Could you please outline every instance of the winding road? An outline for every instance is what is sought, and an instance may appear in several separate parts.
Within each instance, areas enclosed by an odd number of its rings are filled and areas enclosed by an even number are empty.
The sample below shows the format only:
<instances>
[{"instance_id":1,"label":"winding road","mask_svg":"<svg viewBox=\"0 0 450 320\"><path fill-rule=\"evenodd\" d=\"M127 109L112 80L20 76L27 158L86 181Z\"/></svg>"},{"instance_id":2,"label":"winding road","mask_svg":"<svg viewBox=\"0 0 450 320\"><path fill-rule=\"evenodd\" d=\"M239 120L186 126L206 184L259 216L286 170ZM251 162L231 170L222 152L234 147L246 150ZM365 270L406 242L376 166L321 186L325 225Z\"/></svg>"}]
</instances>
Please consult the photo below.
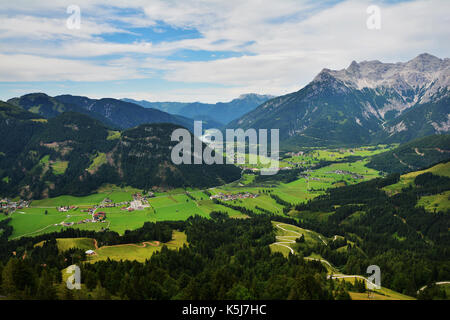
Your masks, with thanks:
<instances>
[{"instance_id":1,"label":"winding road","mask_svg":"<svg viewBox=\"0 0 450 320\"><path fill-rule=\"evenodd\" d=\"M296 235L291 236L276 236L276 239L281 240L274 243L272 244L282 246L288 248L292 254L295 254L295 251L288 245L292 244L296 244L295 239L296 239L302 235L302 234L296 231L286 229L282 227L282 225L286 226L290 226L289 225L281 223L274 225L278 228L286 232L290 232ZM331 268L332 270L336 270L336 268L331 265L327 260L318 258L308 257L304 257L305 260L315 261L319 261L325 264ZM321 241L326 245L328 245L327 244L320 235L318 235ZM303 229L307 232L312 232L309 230ZM335 240L336 238L338 236L335 236Z\"/></svg>"},{"instance_id":2,"label":"winding road","mask_svg":"<svg viewBox=\"0 0 450 320\"><path fill-rule=\"evenodd\" d=\"M358 275L348 275L339 274L335 275L329 275L328 274L327 279L336 279L353 278L357 278L366 281L368 285L375 286L376 286L375 284L368 280L368 278Z\"/></svg>"},{"instance_id":3,"label":"winding road","mask_svg":"<svg viewBox=\"0 0 450 320\"><path fill-rule=\"evenodd\" d=\"M276 236L276 239L283 240L274 243L272 244L282 246L288 248L292 254L295 254L295 251L289 246L286 244L294 244L296 243L295 239L299 238L302 234L299 233L295 231L291 230L284 229L284 228L280 226L284 224L277 224L276 227L286 232L291 232L297 235L293 236Z\"/></svg>"},{"instance_id":4,"label":"winding road","mask_svg":"<svg viewBox=\"0 0 450 320\"><path fill-rule=\"evenodd\" d=\"M142 242L141 244L132 244L134 243L124 244L113 245L107 246L99 247L96 239L93 239L94 243L94 247L96 251L97 250L101 248L112 247L131 246L139 247L140 248L144 248L148 246L146 245L157 247L158 245L159 247L161 243L158 241L149 242L149 241Z\"/></svg>"},{"instance_id":5,"label":"winding road","mask_svg":"<svg viewBox=\"0 0 450 320\"><path fill-rule=\"evenodd\" d=\"M285 247L289 249L292 254L295 254L295 252L289 245L296 243L295 240L302 235L301 233L283 228L283 226L290 226L286 224L280 223L275 225L278 229L295 234L291 236L276 236L276 239L281 240L272 244ZM363 280L370 286L375 286L375 284L365 277L360 275L331 274L326 277L329 279L336 279L355 278ZM332 270L336 269L326 260L317 258L309 257L305 257L304 260L312 260L319 261L329 266ZM450 281L443 281L439 282L435 282L434 285L439 285L450 284ZM426 288L428 286L424 286L417 291L418 293ZM334 235L333 241L337 240L337 235ZM320 239L326 244L324 240L319 236ZM305 230L306 232L310 232L310 230Z\"/></svg>"},{"instance_id":6,"label":"winding road","mask_svg":"<svg viewBox=\"0 0 450 320\"><path fill-rule=\"evenodd\" d=\"M299 238L302 234L298 232L291 230L286 229L281 226L282 225L288 226L285 224L279 223L281 224L276 224L276 227L286 232L290 232L296 234L293 236L276 236L276 238L282 240L274 243L275 245L279 245L287 248L290 249L291 253L293 254L295 253L293 249L289 246L286 244L291 244L295 243L295 239ZM319 239L326 245L328 245L320 235L318 235ZM312 232L309 230L303 229L307 232ZM294 237L294 240L290 239ZM315 260L319 260L321 259L317 259Z\"/></svg>"}]
</instances>

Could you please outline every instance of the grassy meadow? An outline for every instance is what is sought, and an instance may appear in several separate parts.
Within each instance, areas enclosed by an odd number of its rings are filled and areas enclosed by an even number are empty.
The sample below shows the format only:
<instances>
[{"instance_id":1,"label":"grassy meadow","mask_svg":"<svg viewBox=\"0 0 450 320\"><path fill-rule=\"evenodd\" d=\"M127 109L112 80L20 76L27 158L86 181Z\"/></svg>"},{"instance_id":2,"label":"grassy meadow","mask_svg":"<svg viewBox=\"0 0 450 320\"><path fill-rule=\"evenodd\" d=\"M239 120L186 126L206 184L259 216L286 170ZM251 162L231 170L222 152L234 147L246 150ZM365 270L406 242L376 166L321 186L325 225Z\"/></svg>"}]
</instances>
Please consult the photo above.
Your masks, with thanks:
<instances>
[{"instance_id":1,"label":"grassy meadow","mask_svg":"<svg viewBox=\"0 0 450 320\"><path fill-rule=\"evenodd\" d=\"M212 188L208 190L211 194L232 194L246 192L260 195L256 198L238 199L227 203L250 209L257 213L263 213L265 209L283 216L283 206L279 204L264 191L270 190L271 193L294 205L309 200L322 194L329 188L356 183L378 177L378 172L365 166L369 156L387 150L390 146L379 146L377 147L364 147L352 149L322 150L317 149L309 150L306 154L282 160L284 164L291 166L288 161L305 161L313 164L321 160L334 161L341 161L351 156L366 157L352 162L334 163L316 170L310 169L305 171L294 181L287 183L283 183L274 179L273 185L261 187L254 183L256 176L252 174L244 174L240 180L223 186ZM241 212L215 203L201 190L179 188L170 190L155 190L155 197L149 199L150 208L130 212L123 210L119 207L98 209L107 213L106 223L94 223L76 224L70 227L88 230L100 230L107 228L122 234L127 230L139 228L147 221L185 220L191 216L198 215L206 217L213 211L222 211L234 218L247 218ZM11 239L23 236L33 236L48 232L58 231L66 227L60 226L62 222L76 222L90 217L89 214L80 211L99 204L107 197L116 203L131 201L133 193L143 192L141 190L130 187L121 188L114 185L104 185L93 194L82 197L78 197L67 195L39 200L34 200L29 208L18 210L11 215L11 224L14 229ZM60 213L55 209L60 206L75 206L79 208L65 213ZM290 216L299 219L309 213L290 212ZM435 205L435 199L423 199L428 207ZM104 161L104 154L98 154L95 163L99 164ZM327 219L327 214L315 213L319 219ZM64 164L56 162L52 166L60 166L62 171ZM49 159L44 157L41 162L49 164ZM187 190L194 200L186 195Z\"/></svg>"}]
</instances>

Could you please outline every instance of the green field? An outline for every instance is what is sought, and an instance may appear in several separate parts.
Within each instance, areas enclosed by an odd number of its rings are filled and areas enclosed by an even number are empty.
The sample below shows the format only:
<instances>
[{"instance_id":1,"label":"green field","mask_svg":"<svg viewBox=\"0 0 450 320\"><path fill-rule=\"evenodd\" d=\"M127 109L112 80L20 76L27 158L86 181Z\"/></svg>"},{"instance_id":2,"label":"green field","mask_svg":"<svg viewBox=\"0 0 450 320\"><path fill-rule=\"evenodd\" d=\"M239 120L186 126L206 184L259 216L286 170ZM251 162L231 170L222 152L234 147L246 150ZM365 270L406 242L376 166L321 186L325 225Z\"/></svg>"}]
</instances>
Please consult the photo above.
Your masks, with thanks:
<instances>
[{"instance_id":1,"label":"green field","mask_svg":"<svg viewBox=\"0 0 450 320\"><path fill-rule=\"evenodd\" d=\"M371 292L370 296L368 296L368 292L364 293L349 292L350 296L352 300L416 300L414 297L408 296L392 290L384 287L379 288L381 289L376 289ZM344 281L354 283L356 278L351 277L349 278L343 278L337 281ZM358 281L362 281L359 278Z\"/></svg>"},{"instance_id":2,"label":"green field","mask_svg":"<svg viewBox=\"0 0 450 320\"><path fill-rule=\"evenodd\" d=\"M88 257L88 262L94 263L95 262L108 259L115 260L134 260L142 262L151 257L156 252L160 251L163 246L175 250L182 247L186 244L187 245L186 235L182 232L174 231L173 233L172 240L166 243L159 244L149 241L154 245L146 244L127 244L101 247L95 250L95 255Z\"/></svg>"},{"instance_id":3,"label":"green field","mask_svg":"<svg viewBox=\"0 0 450 320\"><path fill-rule=\"evenodd\" d=\"M102 165L107 163L106 154L104 153L100 153L93 159L91 164L87 170L90 171L95 171Z\"/></svg>"},{"instance_id":4,"label":"green field","mask_svg":"<svg viewBox=\"0 0 450 320\"><path fill-rule=\"evenodd\" d=\"M336 163L316 170L310 169L302 174L307 177L300 177L296 180L289 183L276 182L270 187L259 187L253 185L256 176L247 174L239 181L208 190L213 194L233 194L241 192L247 192L260 195L256 198L240 199L228 202L229 204L247 208L257 213L264 213L259 208L283 215L283 206L279 204L264 191L270 190L271 193L294 205L309 200L322 194L329 188L347 184L351 184L378 177L379 173L375 170L364 167L368 160L364 159L353 162ZM180 189L155 191L155 197L149 199L150 207L143 210L130 212L122 210L118 207L98 209L107 213L106 223L95 223L77 224L71 227L87 230L100 230L104 228L108 228L121 234L128 230L139 228L147 221L184 220L194 215L208 217L212 211L222 211L234 218L247 218L242 213L219 204L215 204L202 190ZM78 197L66 195L57 197L33 201L30 208L23 209L13 214L11 224L14 228L13 235L9 238L16 238L22 236L33 236L48 232L61 231L62 225L54 226L63 222L77 222L90 216L86 213L82 213L80 209L88 208L101 203L106 197L116 203L132 201L132 193L143 192L139 189L128 187L122 188L112 185L104 185L94 194L82 197ZM302 157L312 160L316 159L342 159L351 155L369 156L385 149L376 147L373 151L366 148L357 148L352 151L348 150L316 150ZM60 206L75 206L81 208L77 210L71 210L67 213L60 213L55 210ZM98 154L92 164L92 170L106 159L104 154ZM298 213L294 211L289 214L295 218L307 217L308 213ZM315 213L319 219L326 219L328 214ZM44 164L49 164L49 156L40 160ZM189 191L195 200L190 199L184 192ZM335 173L340 169L342 173ZM44 214L47 209L48 215Z\"/></svg>"},{"instance_id":5,"label":"green field","mask_svg":"<svg viewBox=\"0 0 450 320\"><path fill-rule=\"evenodd\" d=\"M89 238L59 238L57 239L56 239L59 252L60 251L66 251L73 248L76 248L84 250L91 250L95 249L95 244L93 239ZM36 244L34 245L36 246L41 246L43 245L45 241L42 241Z\"/></svg>"},{"instance_id":6,"label":"green field","mask_svg":"<svg viewBox=\"0 0 450 320\"><path fill-rule=\"evenodd\" d=\"M53 172L57 175L59 175L64 174L68 166L69 162L67 161L51 161L49 155L45 155L39 162L39 165L45 169L43 170L47 170L50 166L52 168Z\"/></svg>"},{"instance_id":7,"label":"green field","mask_svg":"<svg viewBox=\"0 0 450 320\"><path fill-rule=\"evenodd\" d=\"M12 220L11 224L13 227L13 232L11 239L26 235L31 236L35 236L47 232L59 231L62 228L53 225L60 223L66 219L66 215L60 213L54 208L45 209L35 208L25 208L27 209L19 210L15 211L11 216ZM47 210L49 214L45 215L45 210Z\"/></svg>"},{"instance_id":8,"label":"green field","mask_svg":"<svg viewBox=\"0 0 450 320\"><path fill-rule=\"evenodd\" d=\"M116 131L108 130L108 135L107 140L113 140L120 139L121 135L121 132L120 131Z\"/></svg>"},{"instance_id":9,"label":"green field","mask_svg":"<svg viewBox=\"0 0 450 320\"><path fill-rule=\"evenodd\" d=\"M426 210L431 211L442 211L449 210L450 208L450 191L446 191L440 194L428 196L422 196L419 200L417 204L417 206L421 206L425 208Z\"/></svg>"},{"instance_id":10,"label":"green field","mask_svg":"<svg viewBox=\"0 0 450 320\"><path fill-rule=\"evenodd\" d=\"M430 172L435 175L450 177L450 162L446 163L442 163L432 167L424 170L411 172L403 175L400 177L400 181L398 183L391 185L387 186L382 189L391 194L399 193L402 189L411 185L414 183L414 179L419 175L428 172Z\"/></svg>"},{"instance_id":11,"label":"green field","mask_svg":"<svg viewBox=\"0 0 450 320\"><path fill-rule=\"evenodd\" d=\"M390 290L386 288L381 289L371 293L369 297L367 293L363 293L349 292L349 294L352 300L416 300L415 298L401 294L392 290Z\"/></svg>"},{"instance_id":12,"label":"green field","mask_svg":"<svg viewBox=\"0 0 450 320\"><path fill-rule=\"evenodd\" d=\"M366 146L355 148L326 149L310 149L306 148L303 155L289 157L282 159L281 163L296 163L300 165L305 167L309 167L317 163L322 160L327 161L337 161L344 160L351 157L361 157L366 158L392 149L397 145L379 145L375 147L371 146Z\"/></svg>"},{"instance_id":13,"label":"green field","mask_svg":"<svg viewBox=\"0 0 450 320\"><path fill-rule=\"evenodd\" d=\"M52 162L51 166L55 174L60 175L64 174L68 166L69 162L67 161L57 161L53 163Z\"/></svg>"},{"instance_id":14,"label":"green field","mask_svg":"<svg viewBox=\"0 0 450 320\"><path fill-rule=\"evenodd\" d=\"M95 254L91 256L88 256L88 262L94 263L95 262L108 259L115 260L136 260L142 262L151 257L153 253L160 251L164 245L165 246L170 249L176 249L181 248L185 245L188 245L185 232L173 231L172 240L166 243L161 243L150 240L148 242L137 244L126 244L107 246L96 248L94 239L88 238L64 238L56 239L58 248L61 251L65 251L74 248L85 250L94 250ZM43 246L44 240L34 245L37 246Z\"/></svg>"},{"instance_id":15,"label":"green field","mask_svg":"<svg viewBox=\"0 0 450 320\"><path fill-rule=\"evenodd\" d=\"M78 206L82 206L86 207L92 205L97 204L103 201L103 200L110 195L107 193L98 193L83 197L78 197L66 195L60 196L54 198L50 198L39 200L34 200L31 205L31 207L36 208L55 208L59 206L68 206L73 205Z\"/></svg>"},{"instance_id":16,"label":"green field","mask_svg":"<svg viewBox=\"0 0 450 320\"><path fill-rule=\"evenodd\" d=\"M95 248L93 239L87 238L67 238L63 239L57 239L58 250L63 251L70 250L68 249L74 248L78 248L84 250L88 250L93 249Z\"/></svg>"},{"instance_id":17,"label":"green field","mask_svg":"<svg viewBox=\"0 0 450 320\"><path fill-rule=\"evenodd\" d=\"M106 213L107 218L105 223L96 223L74 224L71 228L100 231L103 227L122 234L127 230L140 228L147 221L185 220L191 216L197 215L208 217L211 211L225 211L232 217L244 217L240 212L215 204L202 192L192 193L198 199L204 200L193 201L184 194L159 196L149 200L151 207L146 209L129 212L118 207L97 209ZM89 213L83 213L80 209L62 213L58 212L56 206L71 205L86 208L99 203L107 197L116 202L132 200L131 192L121 190L108 193L100 193L84 197L62 196L56 198L33 201L32 206L15 212L11 215L13 230L12 239L23 236L34 236L49 232L59 231L65 227L54 225L63 222L77 222L90 217ZM7 217L2 214L2 219Z\"/></svg>"}]
</instances>

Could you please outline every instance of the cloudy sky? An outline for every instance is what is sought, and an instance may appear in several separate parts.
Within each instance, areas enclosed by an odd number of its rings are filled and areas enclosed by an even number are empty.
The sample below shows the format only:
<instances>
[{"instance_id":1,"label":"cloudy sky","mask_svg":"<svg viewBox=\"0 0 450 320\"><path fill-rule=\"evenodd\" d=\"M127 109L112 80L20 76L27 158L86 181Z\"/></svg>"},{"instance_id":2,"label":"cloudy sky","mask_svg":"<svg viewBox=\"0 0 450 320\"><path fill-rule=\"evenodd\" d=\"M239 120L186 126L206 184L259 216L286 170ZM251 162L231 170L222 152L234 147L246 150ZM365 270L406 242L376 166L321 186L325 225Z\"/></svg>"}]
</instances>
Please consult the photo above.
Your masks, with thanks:
<instances>
[{"instance_id":1,"label":"cloudy sky","mask_svg":"<svg viewBox=\"0 0 450 320\"><path fill-rule=\"evenodd\" d=\"M308 83L322 68L339 69L346 68L352 61L375 60L386 62L408 61L424 51L442 58L449 57L450 41L450 0L379 1L351 0L203 0L39 0L0 0L0 99L4 100L30 92L45 92L50 95L65 94L83 95L95 98L105 97L145 99L151 101L197 101L208 102L227 101L245 93L256 93L278 95L296 91ZM369 29L366 22L374 12L367 13L369 5L376 5L380 9L381 29ZM81 10L78 29L76 11L67 10L72 4Z\"/></svg>"}]
</instances>

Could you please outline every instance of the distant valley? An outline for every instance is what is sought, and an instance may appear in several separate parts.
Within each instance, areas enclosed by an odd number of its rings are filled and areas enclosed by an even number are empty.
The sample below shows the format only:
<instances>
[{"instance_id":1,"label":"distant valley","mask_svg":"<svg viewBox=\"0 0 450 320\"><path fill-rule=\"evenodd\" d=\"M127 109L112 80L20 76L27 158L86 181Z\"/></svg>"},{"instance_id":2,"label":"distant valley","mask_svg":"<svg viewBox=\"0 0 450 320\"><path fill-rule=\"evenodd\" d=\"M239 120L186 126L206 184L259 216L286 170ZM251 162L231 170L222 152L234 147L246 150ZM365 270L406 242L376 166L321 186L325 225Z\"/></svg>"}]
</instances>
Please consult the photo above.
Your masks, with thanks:
<instances>
[{"instance_id":1,"label":"distant valley","mask_svg":"<svg viewBox=\"0 0 450 320\"><path fill-rule=\"evenodd\" d=\"M121 100L141 105L147 108L154 108L169 113L179 115L197 120L210 121L214 121L222 125L224 125L236 119L253 110L260 105L275 97L269 95L245 94L229 102L219 102L214 104L210 104L198 102L189 103L171 102L149 102L144 100L138 101L131 99L123 99Z\"/></svg>"}]
</instances>

